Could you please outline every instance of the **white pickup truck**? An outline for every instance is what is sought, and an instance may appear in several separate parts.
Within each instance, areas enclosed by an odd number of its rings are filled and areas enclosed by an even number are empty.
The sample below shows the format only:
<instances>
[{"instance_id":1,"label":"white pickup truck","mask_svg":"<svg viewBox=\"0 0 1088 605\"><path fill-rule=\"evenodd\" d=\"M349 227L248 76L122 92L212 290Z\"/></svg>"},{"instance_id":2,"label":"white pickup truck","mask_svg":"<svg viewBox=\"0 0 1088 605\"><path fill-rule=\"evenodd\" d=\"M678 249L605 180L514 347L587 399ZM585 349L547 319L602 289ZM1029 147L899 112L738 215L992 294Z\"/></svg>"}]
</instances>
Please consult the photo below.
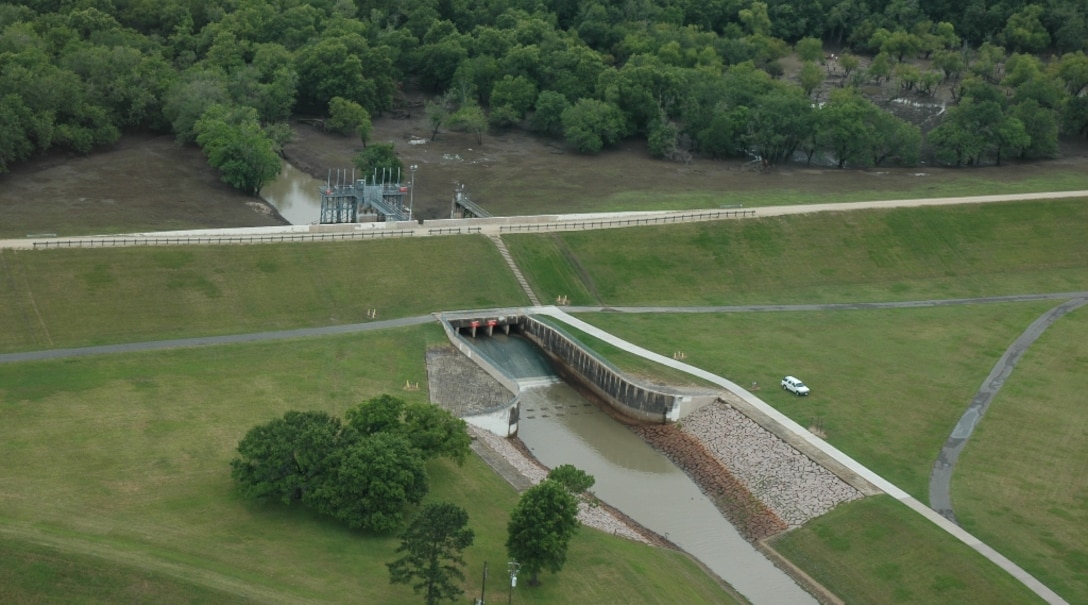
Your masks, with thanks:
<instances>
[{"instance_id":1,"label":"white pickup truck","mask_svg":"<svg viewBox=\"0 0 1088 605\"><path fill-rule=\"evenodd\" d=\"M793 393L798 396L808 396L811 390L798 378L791 376L786 376L781 381L781 385L783 389Z\"/></svg>"}]
</instances>

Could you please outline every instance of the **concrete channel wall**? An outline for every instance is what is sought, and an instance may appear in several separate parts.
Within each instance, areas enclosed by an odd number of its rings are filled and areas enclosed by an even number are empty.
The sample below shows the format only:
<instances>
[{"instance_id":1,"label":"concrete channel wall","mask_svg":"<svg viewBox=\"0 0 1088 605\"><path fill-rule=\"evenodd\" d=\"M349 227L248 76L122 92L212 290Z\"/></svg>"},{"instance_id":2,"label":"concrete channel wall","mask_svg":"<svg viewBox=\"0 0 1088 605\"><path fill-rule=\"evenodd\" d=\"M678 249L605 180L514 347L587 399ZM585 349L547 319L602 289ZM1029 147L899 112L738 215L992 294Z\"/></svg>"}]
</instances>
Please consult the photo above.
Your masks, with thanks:
<instances>
[{"instance_id":1,"label":"concrete channel wall","mask_svg":"<svg viewBox=\"0 0 1088 605\"><path fill-rule=\"evenodd\" d=\"M505 372L491 360L477 352L447 317L440 315L438 317L449 340L454 347L512 393L511 400L505 405L476 414L466 420L475 426L503 437L510 437L517 434L518 426L518 396L520 389L516 379Z\"/></svg>"},{"instance_id":2,"label":"concrete channel wall","mask_svg":"<svg viewBox=\"0 0 1088 605\"><path fill-rule=\"evenodd\" d=\"M478 338L486 338L493 328L509 332L513 327L539 347L574 380L588 388L622 416L641 421L659 423L673 422L715 401L721 394L710 390L685 392L662 385L648 385L629 377L572 337L555 327L511 309L490 312L454 313L441 314L439 318L450 342L462 353L513 393L520 394L518 380L505 372L499 365L474 348L462 331L472 331ZM499 435L510 436L517 433L518 401L516 396L509 404L472 419L474 424Z\"/></svg>"},{"instance_id":3,"label":"concrete channel wall","mask_svg":"<svg viewBox=\"0 0 1088 605\"><path fill-rule=\"evenodd\" d=\"M624 416L643 421L663 423L676 421L694 411L713 402L717 396L709 391L703 394L686 394L677 392L669 388L642 384L630 378L570 336L550 325L528 316L520 316L517 321L520 331L583 384L608 403L611 407Z\"/></svg>"}]
</instances>

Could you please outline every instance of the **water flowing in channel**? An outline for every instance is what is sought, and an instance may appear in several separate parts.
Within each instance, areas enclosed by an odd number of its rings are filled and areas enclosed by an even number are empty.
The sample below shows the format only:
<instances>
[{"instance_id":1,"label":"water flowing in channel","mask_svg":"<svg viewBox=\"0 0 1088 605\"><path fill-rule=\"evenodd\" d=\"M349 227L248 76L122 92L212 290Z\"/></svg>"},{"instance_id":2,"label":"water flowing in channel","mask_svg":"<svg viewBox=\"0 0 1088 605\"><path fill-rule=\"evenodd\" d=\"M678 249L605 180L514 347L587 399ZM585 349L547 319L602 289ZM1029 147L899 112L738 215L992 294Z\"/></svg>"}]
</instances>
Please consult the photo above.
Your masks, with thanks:
<instances>
[{"instance_id":1,"label":"water flowing in channel","mask_svg":"<svg viewBox=\"0 0 1088 605\"><path fill-rule=\"evenodd\" d=\"M323 182L298 169L284 160L280 173L275 180L263 186L260 193L262 198L275 208L281 216L293 225L306 225L320 221L321 201L320 188Z\"/></svg>"},{"instance_id":2,"label":"water flowing in channel","mask_svg":"<svg viewBox=\"0 0 1088 605\"><path fill-rule=\"evenodd\" d=\"M497 336L476 338L472 342L477 351L516 377L522 386L519 437L542 463L551 468L569 463L596 477L593 493L644 526L666 537L702 562L757 605L815 604L816 600L742 538L687 475L636 435L583 397L569 385L560 381L542 352L522 337Z\"/></svg>"}]
</instances>

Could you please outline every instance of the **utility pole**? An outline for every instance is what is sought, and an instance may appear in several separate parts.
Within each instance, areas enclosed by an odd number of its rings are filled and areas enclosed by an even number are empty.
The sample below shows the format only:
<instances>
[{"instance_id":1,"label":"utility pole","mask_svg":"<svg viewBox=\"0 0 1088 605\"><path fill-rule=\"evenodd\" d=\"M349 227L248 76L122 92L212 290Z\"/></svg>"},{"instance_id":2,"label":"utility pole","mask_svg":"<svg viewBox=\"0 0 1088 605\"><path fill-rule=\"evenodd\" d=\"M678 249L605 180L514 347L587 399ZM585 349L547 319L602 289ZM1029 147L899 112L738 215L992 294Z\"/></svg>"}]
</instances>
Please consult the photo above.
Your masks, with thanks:
<instances>
[{"instance_id":1,"label":"utility pole","mask_svg":"<svg viewBox=\"0 0 1088 605\"><path fill-rule=\"evenodd\" d=\"M409 220L413 220L414 194L414 180L415 174L419 165L413 164L409 166L409 170L411 175L410 190L410 197Z\"/></svg>"},{"instance_id":2,"label":"utility pole","mask_svg":"<svg viewBox=\"0 0 1088 605\"><path fill-rule=\"evenodd\" d=\"M485 605L485 601L484 599L486 587L486 583L488 575L488 564L485 560L483 571L483 577L481 589L481 594L480 598L477 603L477 605Z\"/></svg>"},{"instance_id":3,"label":"utility pole","mask_svg":"<svg viewBox=\"0 0 1088 605\"><path fill-rule=\"evenodd\" d=\"M512 596L513 588L516 587L517 579L517 574L520 568L520 564L515 560L508 562L508 571L510 578L508 601L508 605L512 605Z\"/></svg>"}]
</instances>

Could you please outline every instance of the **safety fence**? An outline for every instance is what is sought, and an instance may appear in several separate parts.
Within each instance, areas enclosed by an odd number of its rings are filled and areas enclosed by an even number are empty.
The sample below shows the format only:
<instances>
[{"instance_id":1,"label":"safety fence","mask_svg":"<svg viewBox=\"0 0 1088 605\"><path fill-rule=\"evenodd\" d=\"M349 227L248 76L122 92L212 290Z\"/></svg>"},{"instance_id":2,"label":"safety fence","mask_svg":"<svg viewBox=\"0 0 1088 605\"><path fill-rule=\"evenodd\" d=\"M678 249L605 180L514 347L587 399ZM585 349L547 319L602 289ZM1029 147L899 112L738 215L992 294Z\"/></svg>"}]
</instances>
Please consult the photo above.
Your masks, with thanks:
<instances>
[{"instance_id":1,"label":"safety fence","mask_svg":"<svg viewBox=\"0 0 1088 605\"><path fill-rule=\"evenodd\" d=\"M575 222L571 221L531 224L500 225L500 232L507 232L585 230L631 226L706 221L727 218L738 218L755 216L755 210L723 210L716 211L669 215L663 216L629 218L623 219L607 219Z\"/></svg>"},{"instance_id":2,"label":"safety fence","mask_svg":"<svg viewBox=\"0 0 1088 605\"><path fill-rule=\"evenodd\" d=\"M451 227L447 228L432 228L428 230L428 235L444 235L467 234L480 234L483 228L479 227L468 227L464 228L458 227Z\"/></svg>"},{"instance_id":3,"label":"safety fence","mask_svg":"<svg viewBox=\"0 0 1088 605\"><path fill-rule=\"evenodd\" d=\"M222 245L297 242L350 241L427 236L470 234L482 234L483 228L479 226L430 228L425 233L421 230L388 230L380 229L344 232L237 234L176 236L114 237L91 237L56 239L32 242L35 249L192 245ZM633 226L704 221L755 216L756 210L718 210L643 217L498 225L500 233L519 232L586 230Z\"/></svg>"},{"instance_id":4,"label":"safety fence","mask_svg":"<svg viewBox=\"0 0 1088 605\"><path fill-rule=\"evenodd\" d=\"M104 237L68 239L33 242L34 248L78 248L185 245L216 245L328 241L363 240L412 237L416 233L410 230L386 231L382 230L336 233L295 233L209 236L159 237Z\"/></svg>"}]
</instances>

